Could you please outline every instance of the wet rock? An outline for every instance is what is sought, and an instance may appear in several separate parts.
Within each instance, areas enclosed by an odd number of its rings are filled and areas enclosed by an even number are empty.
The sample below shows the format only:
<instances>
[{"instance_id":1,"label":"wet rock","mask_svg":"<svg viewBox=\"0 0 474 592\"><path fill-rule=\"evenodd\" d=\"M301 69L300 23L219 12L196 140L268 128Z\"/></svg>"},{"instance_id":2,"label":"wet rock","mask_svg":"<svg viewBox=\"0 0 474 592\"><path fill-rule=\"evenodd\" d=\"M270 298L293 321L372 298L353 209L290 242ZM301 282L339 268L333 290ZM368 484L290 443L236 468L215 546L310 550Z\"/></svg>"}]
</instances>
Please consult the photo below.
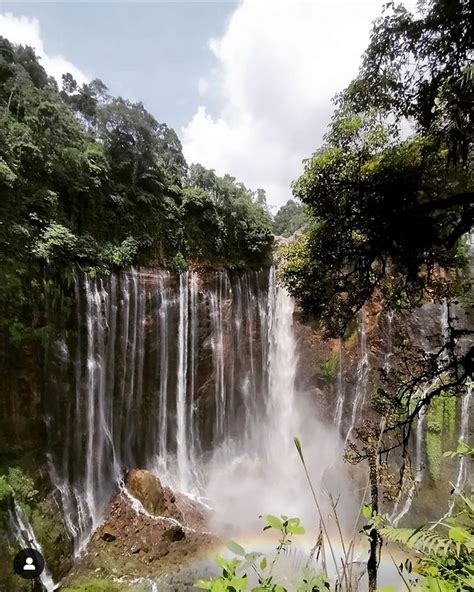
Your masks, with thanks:
<instances>
[{"instance_id":1,"label":"wet rock","mask_svg":"<svg viewBox=\"0 0 474 592\"><path fill-rule=\"evenodd\" d=\"M128 472L125 480L125 484L130 494L141 502L146 511L154 515L162 515L166 510L166 502L164 490L158 477L148 471L144 470L133 469Z\"/></svg>"},{"instance_id":2,"label":"wet rock","mask_svg":"<svg viewBox=\"0 0 474 592\"><path fill-rule=\"evenodd\" d=\"M174 525L169 528L165 530L162 536L163 539L168 541L173 542L179 541L184 539L186 535L183 529L180 525Z\"/></svg>"}]
</instances>

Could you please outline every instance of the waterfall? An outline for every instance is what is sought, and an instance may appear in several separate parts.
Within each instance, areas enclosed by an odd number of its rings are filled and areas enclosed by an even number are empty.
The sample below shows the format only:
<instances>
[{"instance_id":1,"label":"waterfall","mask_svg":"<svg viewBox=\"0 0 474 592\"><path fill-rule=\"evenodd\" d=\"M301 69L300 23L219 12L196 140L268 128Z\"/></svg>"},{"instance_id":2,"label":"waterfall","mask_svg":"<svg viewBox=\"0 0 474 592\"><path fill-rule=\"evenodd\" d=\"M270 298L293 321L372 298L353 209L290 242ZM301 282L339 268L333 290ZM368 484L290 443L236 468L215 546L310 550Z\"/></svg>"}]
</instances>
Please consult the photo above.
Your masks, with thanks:
<instances>
[{"instance_id":1,"label":"waterfall","mask_svg":"<svg viewBox=\"0 0 474 592\"><path fill-rule=\"evenodd\" d=\"M18 504L14 499L13 507L8 510L8 516L9 526L12 535L18 546L22 549L32 548L42 553L42 549L26 516ZM51 575L48 570L46 563L44 569L40 576L40 580L43 587L47 592L51 592L55 590L56 586Z\"/></svg>"},{"instance_id":2,"label":"waterfall","mask_svg":"<svg viewBox=\"0 0 474 592\"><path fill-rule=\"evenodd\" d=\"M198 355L199 351L199 313L198 309L199 303L199 275L195 272L190 273L190 293L189 297L190 315L190 325L189 348L190 352L189 381L189 398L188 411L189 439L190 443L189 448L189 458L191 467L194 467L193 474L194 480L197 480L198 489L202 484L199 480L200 469L197 465L198 463L199 443L196 436L196 413L198 409L198 405L195 399L199 361Z\"/></svg>"},{"instance_id":3,"label":"waterfall","mask_svg":"<svg viewBox=\"0 0 474 592\"><path fill-rule=\"evenodd\" d=\"M398 510L399 506L399 502L396 503L390 519L392 526L396 528L398 525L401 519L407 515L412 505L415 496L416 490L416 484L412 483L408 492L404 503L401 509Z\"/></svg>"},{"instance_id":4,"label":"waterfall","mask_svg":"<svg viewBox=\"0 0 474 592\"><path fill-rule=\"evenodd\" d=\"M340 433L343 410L344 406L345 396L345 391L343 379L343 352L342 339L339 339L338 360L338 365L337 384L336 388L337 395L335 412L334 417L334 423L339 434Z\"/></svg>"},{"instance_id":5,"label":"waterfall","mask_svg":"<svg viewBox=\"0 0 474 592\"><path fill-rule=\"evenodd\" d=\"M387 330L386 337L387 341L386 346L386 351L384 357L384 361L383 365L384 371L388 373L391 367L391 361L393 354L393 326L394 312L393 310L389 310L386 315L387 321Z\"/></svg>"},{"instance_id":6,"label":"waterfall","mask_svg":"<svg viewBox=\"0 0 474 592\"><path fill-rule=\"evenodd\" d=\"M460 422L459 441L467 442L469 431L469 426L470 412L472 393L472 384L470 384L465 395L463 396L461 404ZM460 458L458 472L455 484L455 490L461 490L465 483L467 478L468 462L468 457L464 456Z\"/></svg>"},{"instance_id":7,"label":"waterfall","mask_svg":"<svg viewBox=\"0 0 474 592\"><path fill-rule=\"evenodd\" d=\"M59 377L52 373L47 391L52 403L49 462L51 481L57 488L68 528L78 554L99 522L112 495L119 492L126 472L133 467L151 470L173 489L203 497L224 513L248 503L240 488L248 487L251 499L259 497L260 512L289 512L293 506L297 516L302 476L292 438L298 434L307 443L318 442L306 455L317 479L322 477L326 468L334 463L334 428L318 424L317 403L295 389L298 358L293 325L294 302L277 283L275 270L234 274L223 271L184 272L177 278L164 271L134 269L101 279L77 273L75 322L63 337L70 352ZM360 368L359 400L363 402L365 366ZM361 354L367 361L365 325L361 330ZM242 514L249 513L247 506L241 508Z\"/></svg>"},{"instance_id":8,"label":"waterfall","mask_svg":"<svg viewBox=\"0 0 474 592\"><path fill-rule=\"evenodd\" d=\"M415 480L417 482L421 482L423 478L425 465L424 458L424 442L425 432L426 412L426 408L423 408L419 414L416 430L415 453L415 460L414 464Z\"/></svg>"},{"instance_id":9,"label":"waterfall","mask_svg":"<svg viewBox=\"0 0 474 592\"><path fill-rule=\"evenodd\" d=\"M472 385L469 385L466 394L462 397L460 409L460 427L458 440L466 443L469 435L469 429L470 409L472 393ZM469 460L467 456L463 456L459 459L459 463L456 480L454 484L454 488L456 492L462 491L468 476L468 472ZM449 517L453 512L455 504L455 498L453 497L449 504L448 512L443 516L442 520Z\"/></svg>"},{"instance_id":10,"label":"waterfall","mask_svg":"<svg viewBox=\"0 0 474 592\"><path fill-rule=\"evenodd\" d=\"M357 381L354 399L352 406L351 423L345 438L345 443L348 442L356 425L358 416L364 404L367 392L367 385L369 374L369 354L367 346L366 319L365 309L363 308L361 312L359 328L360 344L359 358L356 375L357 375Z\"/></svg>"},{"instance_id":11,"label":"waterfall","mask_svg":"<svg viewBox=\"0 0 474 592\"><path fill-rule=\"evenodd\" d=\"M177 427L176 431L177 449L177 458L179 477L179 485L182 490L187 490L189 481L189 473L188 450L186 417L187 413L187 403L186 399L187 391L188 336L188 272L183 272L180 277L179 300L178 354L178 369L176 402L177 414Z\"/></svg>"},{"instance_id":12,"label":"waterfall","mask_svg":"<svg viewBox=\"0 0 474 592\"><path fill-rule=\"evenodd\" d=\"M416 425L414 459L413 466L414 479L407 493L403 506L399 510L400 500L402 496L402 492L400 492L399 498L395 504L391 516L391 522L394 527L397 527L401 519L408 514L413 503L417 489L417 484L421 483L423 479L425 466L425 445L424 447L425 437L426 407L423 407L419 413L418 420ZM421 394L419 400L423 401L435 385L436 381L429 383L424 389Z\"/></svg>"},{"instance_id":13,"label":"waterfall","mask_svg":"<svg viewBox=\"0 0 474 592\"><path fill-rule=\"evenodd\" d=\"M168 316L171 303L171 299L168 288L165 289L163 273L157 276L158 288L158 294L160 298L160 304L158 310L159 340L160 347L156 349L159 353L157 365L159 380L159 396L158 417L159 419L157 429L159 445L158 452L158 459L164 460L166 458L167 440L167 401L168 379L168 370L169 360L168 356L169 346L169 329Z\"/></svg>"},{"instance_id":14,"label":"waterfall","mask_svg":"<svg viewBox=\"0 0 474 592\"><path fill-rule=\"evenodd\" d=\"M287 292L276 285L275 269L270 271L270 282L268 304L268 377L269 384L267 414L270 429L281 431L282 444L281 448L287 451L293 446L293 437L297 432L298 424L295 412L295 383L297 364L296 342L293 331L293 316L294 304Z\"/></svg>"}]
</instances>

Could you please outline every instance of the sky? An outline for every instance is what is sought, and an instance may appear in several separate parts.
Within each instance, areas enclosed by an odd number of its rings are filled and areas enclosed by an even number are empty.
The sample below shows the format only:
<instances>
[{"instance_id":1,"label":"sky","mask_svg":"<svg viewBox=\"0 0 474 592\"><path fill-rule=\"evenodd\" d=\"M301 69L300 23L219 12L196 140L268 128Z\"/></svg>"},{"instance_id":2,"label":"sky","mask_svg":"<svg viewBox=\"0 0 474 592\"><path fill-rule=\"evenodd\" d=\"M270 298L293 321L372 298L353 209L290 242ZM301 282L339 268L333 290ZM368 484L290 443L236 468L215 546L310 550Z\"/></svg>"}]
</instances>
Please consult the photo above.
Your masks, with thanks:
<instances>
[{"instance_id":1,"label":"sky","mask_svg":"<svg viewBox=\"0 0 474 592\"><path fill-rule=\"evenodd\" d=\"M222 175L228 172L251 189L265 188L268 202L276 209L291 198L291 184L303 171L303 161L320 146L333 110L331 99L356 76L363 52L368 43L371 23L381 12L385 0L245 0L231 2L5 2L0 0L0 34L15 42L33 46L47 71L60 81L62 72L71 72L80 83L99 77L109 88L111 94L142 102L158 121L166 123L177 131L188 163L198 162ZM405 3L412 8L414 0Z\"/></svg>"}]
</instances>

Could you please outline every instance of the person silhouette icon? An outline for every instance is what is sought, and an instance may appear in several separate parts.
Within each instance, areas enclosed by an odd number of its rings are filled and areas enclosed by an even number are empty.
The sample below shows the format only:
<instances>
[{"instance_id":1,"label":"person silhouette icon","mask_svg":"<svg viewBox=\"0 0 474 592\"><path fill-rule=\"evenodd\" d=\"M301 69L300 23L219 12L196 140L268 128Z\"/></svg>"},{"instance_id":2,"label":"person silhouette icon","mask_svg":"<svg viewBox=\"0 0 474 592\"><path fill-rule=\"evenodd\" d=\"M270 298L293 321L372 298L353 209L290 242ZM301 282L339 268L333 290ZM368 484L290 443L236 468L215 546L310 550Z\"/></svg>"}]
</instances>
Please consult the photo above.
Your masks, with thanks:
<instances>
[{"instance_id":1,"label":"person silhouette icon","mask_svg":"<svg viewBox=\"0 0 474 592\"><path fill-rule=\"evenodd\" d=\"M31 571L36 570L36 566L34 565L34 561L32 557L27 557L25 561L25 565L23 566L23 570L26 571Z\"/></svg>"},{"instance_id":2,"label":"person silhouette icon","mask_svg":"<svg viewBox=\"0 0 474 592\"><path fill-rule=\"evenodd\" d=\"M41 576L42 572L44 571L45 565L44 559L42 555L37 549L31 548L27 548L19 551L14 558L13 564L14 572L23 579L31 580Z\"/></svg>"}]
</instances>

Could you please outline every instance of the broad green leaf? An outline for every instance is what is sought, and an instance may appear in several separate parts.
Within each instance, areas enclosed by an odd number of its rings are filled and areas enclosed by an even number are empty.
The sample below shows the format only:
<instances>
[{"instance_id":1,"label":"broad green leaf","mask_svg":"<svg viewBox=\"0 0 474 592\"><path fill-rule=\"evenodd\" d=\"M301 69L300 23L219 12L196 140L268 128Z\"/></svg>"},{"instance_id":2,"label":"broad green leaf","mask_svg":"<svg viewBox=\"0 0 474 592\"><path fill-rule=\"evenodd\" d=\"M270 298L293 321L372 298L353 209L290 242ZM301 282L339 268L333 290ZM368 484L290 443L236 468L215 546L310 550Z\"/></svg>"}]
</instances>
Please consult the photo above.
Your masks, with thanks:
<instances>
[{"instance_id":1,"label":"broad green leaf","mask_svg":"<svg viewBox=\"0 0 474 592\"><path fill-rule=\"evenodd\" d=\"M273 528L280 530L283 528L283 524L281 520L275 516L273 515L265 515L264 517L268 524Z\"/></svg>"},{"instance_id":2,"label":"broad green leaf","mask_svg":"<svg viewBox=\"0 0 474 592\"><path fill-rule=\"evenodd\" d=\"M461 526L457 526L449 529L449 538L457 543L464 543L469 540L471 536L469 532Z\"/></svg>"},{"instance_id":3,"label":"broad green leaf","mask_svg":"<svg viewBox=\"0 0 474 592\"><path fill-rule=\"evenodd\" d=\"M231 551L235 554L244 557L246 556L245 549L240 545L234 541L229 541L226 546Z\"/></svg>"},{"instance_id":4,"label":"broad green leaf","mask_svg":"<svg viewBox=\"0 0 474 592\"><path fill-rule=\"evenodd\" d=\"M224 569L227 568L228 564L227 560L220 555L217 555L216 558L216 564L220 567Z\"/></svg>"},{"instance_id":5,"label":"broad green leaf","mask_svg":"<svg viewBox=\"0 0 474 592\"><path fill-rule=\"evenodd\" d=\"M368 520L372 517L372 509L371 505L365 504L362 507L362 514L365 519Z\"/></svg>"}]
</instances>

